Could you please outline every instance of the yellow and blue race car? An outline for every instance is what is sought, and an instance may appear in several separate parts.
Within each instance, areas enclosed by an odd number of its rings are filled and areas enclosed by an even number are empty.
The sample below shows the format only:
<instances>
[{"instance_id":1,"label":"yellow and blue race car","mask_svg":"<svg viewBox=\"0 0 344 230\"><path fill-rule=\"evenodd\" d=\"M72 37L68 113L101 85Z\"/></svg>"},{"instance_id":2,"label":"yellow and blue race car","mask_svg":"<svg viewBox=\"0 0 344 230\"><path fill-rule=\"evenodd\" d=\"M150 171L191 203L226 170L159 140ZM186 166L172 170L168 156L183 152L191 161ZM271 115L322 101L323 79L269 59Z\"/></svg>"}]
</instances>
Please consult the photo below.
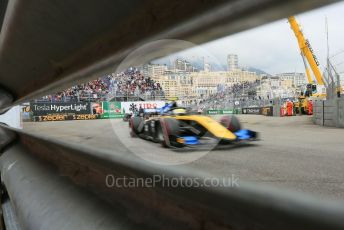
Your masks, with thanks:
<instances>
[{"instance_id":1,"label":"yellow and blue race car","mask_svg":"<svg viewBox=\"0 0 344 230\"><path fill-rule=\"evenodd\" d=\"M241 143L245 143L250 141L254 141L258 139L258 133L247 129L242 129L239 120L234 116L223 116L219 122L210 117L202 115L189 113L183 108L176 107L169 110L168 113L165 113L160 116L146 119L142 117L132 117L129 121L130 131L131 137L138 137L160 143L165 147L179 148L188 147L193 148L208 147L212 147L220 145L231 145Z\"/></svg>"}]
</instances>

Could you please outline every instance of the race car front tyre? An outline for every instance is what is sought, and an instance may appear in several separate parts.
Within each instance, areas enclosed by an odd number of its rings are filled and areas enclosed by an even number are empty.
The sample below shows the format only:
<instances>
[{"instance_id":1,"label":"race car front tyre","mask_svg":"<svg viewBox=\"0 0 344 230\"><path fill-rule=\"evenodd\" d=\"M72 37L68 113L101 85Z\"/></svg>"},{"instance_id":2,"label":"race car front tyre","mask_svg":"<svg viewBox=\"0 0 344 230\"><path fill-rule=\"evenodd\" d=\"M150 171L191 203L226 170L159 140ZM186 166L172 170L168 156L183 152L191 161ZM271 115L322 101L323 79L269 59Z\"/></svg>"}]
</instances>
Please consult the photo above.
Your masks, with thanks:
<instances>
[{"instance_id":1,"label":"race car front tyre","mask_svg":"<svg viewBox=\"0 0 344 230\"><path fill-rule=\"evenodd\" d=\"M163 134L163 139L161 142L161 144L165 147L170 147L172 146L179 147L180 144L176 143L176 140L180 133L179 121L177 119L173 118L162 118L160 121L161 130Z\"/></svg>"},{"instance_id":2,"label":"race car front tyre","mask_svg":"<svg viewBox=\"0 0 344 230\"><path fill-rule=\"evenodd\" d=\"M143 119L140 117L132 117L130 120L129 125L130 123L131 130L130 134L132 137L136 137L138 133L139 134L142 131L143 127Z\"/></svg>"},{"instance_id":3,"label":"race car front tyre","mask_svg":"<svg viewBox=\"0 0 344 230\"><path fill-rule=\"evenodd\" d=\"M160 123L160 121L156 127L156 130L154 140L153 138L154 142L161 143L164 141L164 135L162 127Z\"/></svg>"},{"instance_id":4,"label":"race car front tyre","mask_svg":"<svg viewBox=\"0 0 344 230\"><path fill-rule=\"evenodd\" d=\"M234 115L230 116L227 115L220 118L220 123L230 131L234 133L235 132L239 131L241 129L241 125L239 119L235 116Z\"/></svg>"}]
</instances>

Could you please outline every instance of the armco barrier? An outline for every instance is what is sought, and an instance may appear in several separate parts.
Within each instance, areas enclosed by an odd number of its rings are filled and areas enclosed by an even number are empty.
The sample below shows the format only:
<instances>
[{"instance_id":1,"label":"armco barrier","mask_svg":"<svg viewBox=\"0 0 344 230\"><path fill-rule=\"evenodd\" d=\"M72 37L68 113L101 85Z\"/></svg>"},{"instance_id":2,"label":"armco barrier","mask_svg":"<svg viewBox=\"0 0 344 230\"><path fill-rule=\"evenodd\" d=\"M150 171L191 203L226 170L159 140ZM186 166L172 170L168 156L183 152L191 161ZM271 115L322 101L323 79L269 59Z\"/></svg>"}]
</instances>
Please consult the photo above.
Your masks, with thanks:
<instances>
[{"instance_id":1,"label":"armco barrier","mask_svg":"<svg viewBox=\"0 0 344 230\"><path fill-rule=\"evenodd\" d=\"M33 116L31 121L39 122L48 121L57 121L76 120L86 120L105 119L110 119L123 118L124 116L124 114L113 114L107 117L102 116L98 114L50 114L52 115L34 116ZM22 120L25 121L30 121L28 120Z\"/></svg>"},{"instance_id":2,"label":"armco barrier","mask_svg":"<svg viewBox=\"0 0 344 230\"><path fill-rule=\"evenodd\" d=\"M95 114L50 114L52 115L34 116L33 117L33 121L37 122L48 121L58 121L75 120L90 120L99 119L100 117L99 115Z\"/></svg>"}]
</instances>

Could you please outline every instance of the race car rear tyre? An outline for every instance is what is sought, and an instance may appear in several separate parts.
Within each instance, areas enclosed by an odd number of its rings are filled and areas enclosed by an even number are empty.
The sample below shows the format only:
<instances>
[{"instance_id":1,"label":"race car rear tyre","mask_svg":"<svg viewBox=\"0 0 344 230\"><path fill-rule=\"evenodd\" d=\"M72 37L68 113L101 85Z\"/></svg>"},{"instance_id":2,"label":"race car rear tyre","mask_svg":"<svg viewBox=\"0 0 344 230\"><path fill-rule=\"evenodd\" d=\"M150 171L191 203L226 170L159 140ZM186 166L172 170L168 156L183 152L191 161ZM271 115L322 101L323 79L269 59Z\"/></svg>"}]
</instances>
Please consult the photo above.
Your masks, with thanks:
<instances>
[{"instance_id":1,"label":"race car rear tyre","mask_svg":"<svg viewBox=\"0 0 344 230\"><path fill-rule=\"evenodd\" d=\"M141 125L142 127L141 123L143 122L143 119L140 117L132 117L129 122L131 130L130 134L132 137L136 137L142 130Z\"/></svg>"},{"instance_id":2,"label":"race car rear tyre","mask_svg":"<svg viewBox=\"0 0 344 230\"><path fill-rule=\"evenodd\" d=\"M233 132L239 131L241 128L241 124L238 118L235 116L234 115L230 116L227 115L220 118L220 123L230 131Z\"/></svg>"}]
</instances>

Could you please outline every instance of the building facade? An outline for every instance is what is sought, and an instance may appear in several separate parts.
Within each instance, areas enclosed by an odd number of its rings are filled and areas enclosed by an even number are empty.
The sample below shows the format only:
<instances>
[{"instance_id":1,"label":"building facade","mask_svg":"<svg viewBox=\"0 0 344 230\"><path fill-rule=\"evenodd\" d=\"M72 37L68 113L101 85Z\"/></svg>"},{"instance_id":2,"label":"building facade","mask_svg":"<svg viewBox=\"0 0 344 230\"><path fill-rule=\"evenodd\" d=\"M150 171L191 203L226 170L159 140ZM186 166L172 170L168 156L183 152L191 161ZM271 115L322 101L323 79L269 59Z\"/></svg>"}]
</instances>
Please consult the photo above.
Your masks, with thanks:
<instances>
[{"instance_id":1,"label":"building facade","mask_svg":"<svg viewBox=\"0 0 344 230\"><path fill-rule=\"evenodd\" d=\"M233 71L238 69L239 68L238 61L238 55L234 54L228 54L227 59L227 70L229 71Z\"/></svg>"},{"instance_id":2,"label":"building facade","mask_svg":"<svg viewBox=\"0 0 344 230\"><path fill-rule=\"evenodd\" d=\"M177 71L178 70L189 72L194 72L195 70L195 69L189 61L182 59L176 59L174 63L174 67Z\"/></svg>"},{"instance_id":3,"label":"building facade","mask_svg":"<svg viewBox=\"0 0 344 230\"><path fill-rule=\"evenodd\" d=\"M280 78L282 80L292 80L294 87L301 87L307 84L307 80L305 74L303 73L299 73L293 72L295 73L280 73L275 75Z\"/></svg>"},{"instance_id":4,"label":"building facade","mask_svg":"<svg viewBox=\"0 0 344 230\"><path fill-rule=\"evenodd\" d=\"M165 73L168 69L166 65L154 64L145 64L144 66L143 64L142 71L143 75L147 77L147 76L152 77L164 75Z\"/></svg>"},{"instance_id":5,"label":"building facade","mask_svg":"<svg viewBox=\"0 0 344 230\"><path fill-rule=\"evenodd\" d=\"M174 71L167 71L164 75L156 76L152 78L158 83L160 83L161 87L163 88L164 92L166 98L192 98L196 97L196 96L193 91L193 81L192 76L188 73L184 71L172 72Z\"/></svg>"}]
</instances>

